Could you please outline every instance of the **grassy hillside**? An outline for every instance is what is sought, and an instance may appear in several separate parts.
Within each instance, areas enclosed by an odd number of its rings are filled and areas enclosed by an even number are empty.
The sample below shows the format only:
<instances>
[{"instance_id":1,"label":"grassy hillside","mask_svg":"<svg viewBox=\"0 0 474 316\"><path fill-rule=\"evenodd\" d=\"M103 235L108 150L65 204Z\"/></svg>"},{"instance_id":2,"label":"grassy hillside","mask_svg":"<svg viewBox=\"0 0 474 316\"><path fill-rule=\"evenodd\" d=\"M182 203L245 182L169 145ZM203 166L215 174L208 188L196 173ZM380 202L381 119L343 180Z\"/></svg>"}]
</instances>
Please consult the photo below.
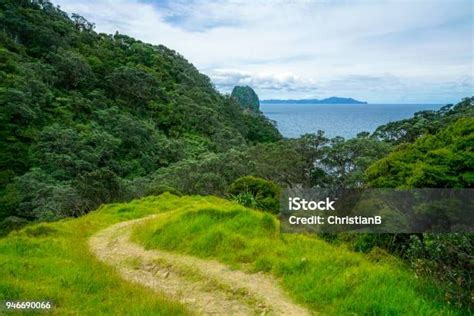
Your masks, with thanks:
<instances>
[{"instance_id":1,"label":"grassy hillside","mask_svg":"<svg viewBox=\"0 0 474 316\"><path fill-rule=\"evenodd\" d=\"M167 197L155 199L153 197L125 204L111 204L78 219L72 219L51 223L31 225L18 232L13 232L7 237L0 239L0 301L9 300L33 300L38 301L51 300L54 306L53 313L59 315L71 314L84 315L95 315L102 314L123 315L127 314L138 315L174 315L189 314L179 303L172 302L148 289L124 281L117 272L99 262L89 251L87 241L92 234L114 223L165 211L169 205L161 206L164 199L180 203L176 198Z\"/></svg>"},{"instance_id":2,"label":"grassy hillside","mask_svg":"<svg viewBox=\"0 0 474 316\"><path fill-rule=\"evenodd\" d=\"M235 268L254 272L261 271L275 275L290 295L313 310L327 314L392 314L456 315L462 313L439 301L436 287L416 277L393 257L375 251L367 256L351 252L342 247L336 247L313 237L297 235L280 235L277 222L273 216L244 208L232 202L214 197L189 196L177 197L167 193L157 197L153 196L126 203L106 205L83 217L51 223L33 224L0 240L0 300L30 299L35 300L53 300L55 314L171 314L175 315L189 313L179 304L168 300L142 287L131 284L121 279L117 272L94 258L87 247L87 240L94 233L115 223L158 213L167 214L166 219L158 222L151 220L134 233L134 238L151 248L157 247L179 253L185 253L204 258L215 258Z\"/></svg>"},{"instance_id":3,"label":"grassy hillside","mask_svg":"<svg viewBox=\"0 0 474 316\"><path fill-rule=\"evenodd\" d=\"M134 239L149 248L159 248L205 258L214 258L235 268L257 272L262 271L277 276L286 290L299 302L305 304L312 310L333 315L349 314L410 315L463 314L450 309L449 305L440 301L440 294L435 285L418 278L395 258L376 250L366 256L352 252L343 247L336 247L311 236L280 234L277 219L271 215L247 209L227 201L215 198L186 198L190 203L172 206L173 210L178 206L181 210L171 213L167 219L158 221L151 220L134 231ZM165 204L172 205L177 203L172 200L167 200Z\"/></svg>"}]
</instances>

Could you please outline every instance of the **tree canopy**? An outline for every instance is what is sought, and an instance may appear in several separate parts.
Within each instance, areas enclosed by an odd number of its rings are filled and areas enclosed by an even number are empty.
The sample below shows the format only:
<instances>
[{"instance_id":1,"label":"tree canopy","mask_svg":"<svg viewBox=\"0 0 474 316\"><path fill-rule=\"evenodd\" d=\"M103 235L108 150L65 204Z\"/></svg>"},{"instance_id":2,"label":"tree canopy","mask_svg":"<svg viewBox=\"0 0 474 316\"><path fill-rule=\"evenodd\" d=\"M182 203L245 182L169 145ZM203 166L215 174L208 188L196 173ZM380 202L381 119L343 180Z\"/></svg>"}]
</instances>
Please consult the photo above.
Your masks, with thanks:
<instances>
[{"instance_id":1,"label":"tree canopy","mask_svg":"<svg viewBox=\"0 0 474 316\"><path fill-rule=\"evenodd\" d=\"M118 33L111 35L95 32L93 23L76 14L70 16L47 1L23 1L7 0L0 3L0 146L0 220L12 215L30 219L39 219L57 216L76 216L95 208L101 203L130 198L135 192L130 183L162 168L187 159L197 159L204 154L225 152L233 148L278 140L282 137L272 123L261 114L244 112L235 100L216 91L208 77L202 74L180 54L161 45L151 45Z\"/></svg>"},{"instance_id":2,"label":"tree canopy","mask_svg":"<svg viewBox=\"0 0 474 316\"><path fill-rule=\"evenodd\" d=\"M367 176L368 184L373 187L436 188L474 187L474 117L465 117L457 120L445 127L435 134L427 134L418 139L413 143L401 145L386 157L378 161L367 169Z\"/></svg>"}]
</instances>

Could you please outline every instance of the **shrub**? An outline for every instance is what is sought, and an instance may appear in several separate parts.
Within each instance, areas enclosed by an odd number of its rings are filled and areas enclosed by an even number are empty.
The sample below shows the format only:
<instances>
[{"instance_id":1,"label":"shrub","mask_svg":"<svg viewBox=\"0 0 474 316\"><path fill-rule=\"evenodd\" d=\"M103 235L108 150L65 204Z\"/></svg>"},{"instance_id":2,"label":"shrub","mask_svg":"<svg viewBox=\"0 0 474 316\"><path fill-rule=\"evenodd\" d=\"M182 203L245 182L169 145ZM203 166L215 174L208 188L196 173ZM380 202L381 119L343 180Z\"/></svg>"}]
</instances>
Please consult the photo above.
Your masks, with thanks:
<instances>
[{"instance_id":1,"label":"shrub","mask_svg":"<svg viewBox=\"0 0 474 316\"><path fill-rule=\"evenodd\" d=\"M168 192L174 195L178 196L182 196L183 194L178 190L170 186L164 185L154 185L156 186L152 186L147 189L144 196L148 196L152 195L157 196L162 194L166 192Z\"/></svg>"},{"instance_id":2,"label":"shrub","mask_svg":"<svg viewBox=\"0 0 474 316\"><path fill-rule=\"evenodd\" d=\"M20 229L28 223L26 219L14 216L11 216L6 218L2 221L0 221L0 237L6 236L11 231Z\"/></svg>"},{"instance_id":3,"label":"shrub","mask_svg":"<svg viewBox=\"0 0 474 316\"><path fill-rule=\"evenodd\" d=\"M434 276L442 282L442 286L445 292L446 299L457 306L463 305L473 307L474 303L472 295L474 288L473 276L474 266L473 252L474 246L474 234L466 233L451 233L449 234L433 234L411 235L409 245L405 255L415 270L418 275L427 276Z\"/></svg>"},{"instance_id":4,"label":"shrub","mask_svg":"<svg viewBox=\"0 0 474 316\"><path fill-rule=\"evenodd\" d=\"M278 185L271 181L251 176L246 176L238 179L231 184L228 189L228 193L239 203L245 206L266 211L273 213L279 213L280 207L280 203L279 201L281 193L281 189Z\"/></svg>"}]
</instances>

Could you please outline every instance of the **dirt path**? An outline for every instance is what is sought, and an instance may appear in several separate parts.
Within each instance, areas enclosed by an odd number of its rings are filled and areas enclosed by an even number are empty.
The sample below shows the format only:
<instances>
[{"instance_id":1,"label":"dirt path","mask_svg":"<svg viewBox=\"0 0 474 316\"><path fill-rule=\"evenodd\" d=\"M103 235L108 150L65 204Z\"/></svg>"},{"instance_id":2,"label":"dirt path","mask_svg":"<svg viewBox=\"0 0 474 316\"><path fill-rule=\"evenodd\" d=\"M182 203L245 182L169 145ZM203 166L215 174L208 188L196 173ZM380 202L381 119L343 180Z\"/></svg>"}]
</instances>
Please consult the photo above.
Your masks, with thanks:
<instances>
[{"instance_id":1,"label":"dirt path","mask_svg":"<svg viewBox=\"0 0 474 316\"><path fill-rule=\"evenodd\" d=\"M114 225L94 235L89 241L92 252L102 261L117 268L125 279L144 285L171 298L179 301L188 306L191 311L197 314L220 315L310 315L309 311L293 303L283 292L275 280L268 275L247 273L230 269L217 261L205 260L194 257L157 250L146 250L141 246L130 241L130 236L133 226L152 218L158 219L160 215L124 222Z\"/></svg>"}]
</instances>

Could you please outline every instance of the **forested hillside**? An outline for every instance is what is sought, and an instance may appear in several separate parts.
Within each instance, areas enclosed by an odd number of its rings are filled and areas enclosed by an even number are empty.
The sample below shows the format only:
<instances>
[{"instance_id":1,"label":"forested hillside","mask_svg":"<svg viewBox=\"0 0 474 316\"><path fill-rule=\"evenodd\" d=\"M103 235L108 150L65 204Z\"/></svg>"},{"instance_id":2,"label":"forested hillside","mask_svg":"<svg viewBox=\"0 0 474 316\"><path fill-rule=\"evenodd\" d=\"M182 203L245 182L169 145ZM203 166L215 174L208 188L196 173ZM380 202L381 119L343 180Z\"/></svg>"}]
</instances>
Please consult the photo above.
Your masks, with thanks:
<instances>
[{"instance_id":1,"label":"forested hillside","mask_svg":"<svg viewBox=\"0 0 474 316\"><path fill-rule=\"evenodd\" d=\"M19 1L9 0L0 2L0 147L0 221L6 217L12 221L52 219L83 214L103 203L126 200L175 188L184 193L225 195L228 186L239 177L253 175L271 180L283 186L326 187L330 186L363 187L370 183L381 185L381 178L374 182L374 171L388 179L384 186L398 185L390 174L394 169L381 171L382 161L366 175L367 168L376 161L384 158L401 144L412 143L421 137L435 134L460 118L473 116L472 97L457 104L445 106L440 111L421 111L412 118L380 126L374 134L362 133L352 139L326 138L321 131L295 139L283 140L273 124L257 111L242 109L240 94L225 97L215 90L208 77L200 73L179 54L165 47L146 44L124 35L96 34L93 24L74 14L72 18L46 1ZM435 152L441 158L431 162L444 164L448 174L457 174L456 164L465 156L461 185L471 186L469 155L463 154L470 148L463 146L457 158L444 152ZM450 182L422 182L412 185L453 186L452 181ZM423 156L401 156L419 167ZM240 87L235 91L245 89L256 103L258 98L250 88ZM472 131L467 130L467 143Z\"/></svg>"},{"instance_id":2,"label":"forested hillside","mask_svg":"<svg viewBox=\"0 0 474 316\"><path fill-rule=\"evenodd\" d=\"M398 147L386 157L372 165L367 171L368 185L379 188L384 187L419 188L465 188L474 186L474 117L465 117L447 125L437 133L433 134L427 133L412 143L405 144Z\"/></svg>"},{"instance_id":3,"label":"forested hillside","mask_svg":"<svg viewBox=\"0 0 474 316\"><path fill-rule=\"evenodd\" d=\"M282 137L270 122L258 113L244 113L234 100L217 92L210 81L182 56L166 47L146 44L122 34L109 35L95 33L93 24L73 13L72 18L47 1L23 1L7 0L0 3L0 148L0 191L1 197L0 220L10 216L31 220L81 215L103 203L144 195L148 186L136 186L133 182L159 169L187 159L197 159L205 153L219 153L234 148L262 142L274 142Z\"/></svg>"}]
</instances>

